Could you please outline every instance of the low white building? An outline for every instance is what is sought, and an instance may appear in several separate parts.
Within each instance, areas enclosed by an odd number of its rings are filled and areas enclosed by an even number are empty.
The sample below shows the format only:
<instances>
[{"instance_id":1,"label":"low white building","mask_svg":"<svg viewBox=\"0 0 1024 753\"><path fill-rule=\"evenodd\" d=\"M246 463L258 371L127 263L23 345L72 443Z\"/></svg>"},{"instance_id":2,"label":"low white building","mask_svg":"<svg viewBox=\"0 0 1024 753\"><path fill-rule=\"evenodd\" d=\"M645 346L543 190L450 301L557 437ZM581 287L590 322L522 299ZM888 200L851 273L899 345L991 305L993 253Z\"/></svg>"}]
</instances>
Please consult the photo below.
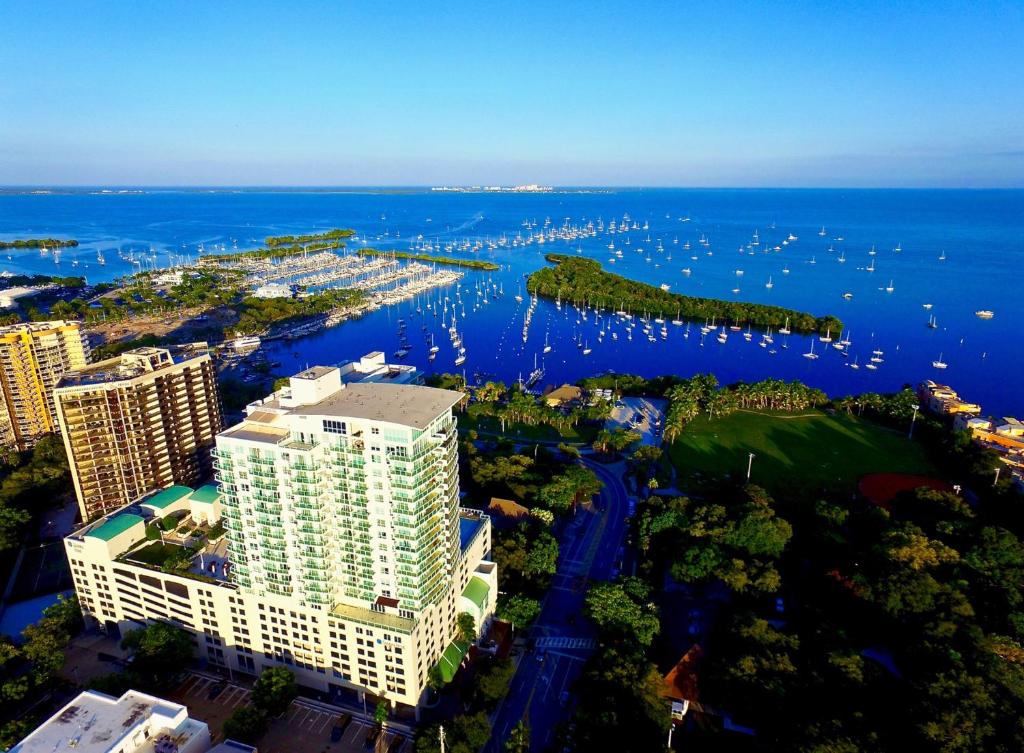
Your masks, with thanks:
<instances>
[{"instance_id":1,"label":"low white building","mask_svg":"<svg viewBox=\"0 0 1024 753\"><path fill-rule=\"evenodd\" d=\"M293 294L292 289L287 285L279 283L267 283L256 288L253 292L253 296L257 298L269 299L276 298L291 298Z\"/></svg>"},{"instance_id":2,"label":"low white building","mask_svg":"<svg viewBox=\"0 0 1024 753\"><path fill-rule=\"evenodd\" d=\"M190 717L186 706L130 689L118 699L95 691L84 691L12 748L10 753L60 753L67 750L76 753L206 753L211 748L211 736L206 724Z\"/></svg>"}]
</instances>

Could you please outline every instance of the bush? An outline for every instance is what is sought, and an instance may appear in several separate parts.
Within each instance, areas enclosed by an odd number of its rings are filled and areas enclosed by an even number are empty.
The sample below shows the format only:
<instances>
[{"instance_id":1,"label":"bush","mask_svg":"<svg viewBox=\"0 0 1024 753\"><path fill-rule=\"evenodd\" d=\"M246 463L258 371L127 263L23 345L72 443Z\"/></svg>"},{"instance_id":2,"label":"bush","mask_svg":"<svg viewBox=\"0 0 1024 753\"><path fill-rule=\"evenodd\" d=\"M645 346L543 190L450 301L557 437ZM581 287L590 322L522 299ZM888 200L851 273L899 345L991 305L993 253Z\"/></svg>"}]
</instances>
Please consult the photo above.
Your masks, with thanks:
<instances>
[{"instance_id":1,"label":"bush","mask_svg":"<svg viewBox=\"0 0 1024 753\"><path fill-rule=\"evenodd\" d=\"M145 529L146 539L152 541L159 540L161 537L161 533L160 529L157 525L153 524L148 524Z\"/></svg>"},{"instance_id":2,"label":"bush","mask_svg":"<svg viewBox=\"0 0 1024 753\"><path fill-rule=\"evenodd\" d=\"M172 515L168 515L161 519L160 526L165 532L173 532L177 526L178 520Z\"/></svg>"},{"instance_id":3,"label":"bush","mask_svg":"<svg viewBox=\"0 0 1024 753\"><path fill-rule=\"evenodd\" d=\"M267 723L264 714L256 708L245 706L235 709L223 724L222 731L225 738L249 745L255 745L266 730Z\"/></svg>"}]
</instances>

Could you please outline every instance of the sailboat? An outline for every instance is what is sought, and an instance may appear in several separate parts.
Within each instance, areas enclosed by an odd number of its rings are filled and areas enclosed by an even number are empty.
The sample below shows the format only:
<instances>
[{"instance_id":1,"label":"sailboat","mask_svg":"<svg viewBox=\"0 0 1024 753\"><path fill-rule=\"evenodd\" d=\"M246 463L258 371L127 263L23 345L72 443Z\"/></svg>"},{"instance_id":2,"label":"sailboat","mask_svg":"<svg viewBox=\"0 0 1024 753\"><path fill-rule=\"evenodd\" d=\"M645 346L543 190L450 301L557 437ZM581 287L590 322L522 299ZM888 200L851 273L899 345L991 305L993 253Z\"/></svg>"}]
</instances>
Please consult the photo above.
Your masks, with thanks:
<instances>
[{"instance_id":1,"label":"sailboat","mask_svg":"<svg viewBox=\"0 0 1024 753\"><path fill-rule=\"evenodd\" d=\"M815 360L819 358L819 355L814 352L814 341L815 340L811 339L811 344L809 353L804 353L803 356L804 357L811 360Z\"/></svg>"},{"instance_id":2,"label":"sailboat","mask_svg":"<svg viewBox=\"0 0 1024 753\"><path fill-rule=\"evenodd\" d=\"M942 355L941 351L938 358L932 362L932 366L937 369L947 369L948 364L942 360Z\"/></svg>"},{"instance_id":3,"label":"sailboat","mask_svg":"<svg viewBox=\"0 0 1024 753\"><path fill-rule=\"evenodd\" d=\"M779 334L786 335L790 335L791 331L789 327L789 317L787 317L784 326L778 330Z\"/></svg>"},{"instance_id":4,"label":"sailboat","mask_svg":"<svg viewBox=\"0 0 1024 753\"><path fill-rule=\"evenodd\" d=\"M585 342L581 352L582 352L583 355L588 355L593 351L590 347L588 342Z\"/></svg>"},{"instance_id":5,"label":"sailboat","mask_svg":"<svg viewBox=\"0 0 1024 753\"><path fill-rule=\"evenodd\" d=\"M772 276L770 275L768 280L765 286L768 289L772 289L773 285Z\"/></svg>"},{"instance_id":6,"label":"sailboat","mask_svg":"<svg viewBox=\"0 0 1024 753\"><path fill-rule=\"evenodd\" d=\"M548 335L546 332L545 336L545 340L543 348L543 353L547 354L551 352L552 348L548 340Z\"/></svg>"},{"instance_id":7,"label":"sailboat","mask_svg":"<svg viewBox=\"0 0 1024 753\"><path fill-rule=\"evenodd\" d=\"M937 320L934 314L929 317L927 325L928 328L933 329L937 329Z\"/></svg>"}]
</instances>

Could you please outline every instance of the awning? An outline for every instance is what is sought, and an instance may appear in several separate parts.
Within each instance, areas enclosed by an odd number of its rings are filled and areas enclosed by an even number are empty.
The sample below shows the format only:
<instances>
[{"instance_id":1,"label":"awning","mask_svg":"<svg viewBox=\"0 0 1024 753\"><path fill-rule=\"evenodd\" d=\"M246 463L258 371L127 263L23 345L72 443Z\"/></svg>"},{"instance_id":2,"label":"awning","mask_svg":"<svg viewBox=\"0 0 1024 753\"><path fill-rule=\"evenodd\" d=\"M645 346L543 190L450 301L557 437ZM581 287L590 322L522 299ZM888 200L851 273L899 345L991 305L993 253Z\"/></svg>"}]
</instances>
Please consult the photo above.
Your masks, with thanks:
<instances>
[{"instance_id":1,"label":"awning","mask_svg":"<svg viewBox=\"0 0 1024 753\"><path fill-rule=\"evenodd\" d=\"M445 650L441 658L438 663L441 675L445 683L451 682L468 650L470 644L452 641Z\"/></svg>"}]
</instances>

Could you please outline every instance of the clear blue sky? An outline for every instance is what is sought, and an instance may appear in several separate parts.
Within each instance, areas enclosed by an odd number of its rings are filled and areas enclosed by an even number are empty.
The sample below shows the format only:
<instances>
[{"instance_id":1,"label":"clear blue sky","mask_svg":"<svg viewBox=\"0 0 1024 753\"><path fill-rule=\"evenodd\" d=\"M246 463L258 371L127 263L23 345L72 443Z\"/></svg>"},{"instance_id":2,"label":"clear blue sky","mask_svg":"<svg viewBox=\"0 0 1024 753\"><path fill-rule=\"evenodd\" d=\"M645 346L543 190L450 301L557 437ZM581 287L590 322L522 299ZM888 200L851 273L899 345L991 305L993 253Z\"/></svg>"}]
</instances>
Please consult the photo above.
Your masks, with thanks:
<instances>
[{"instance_id":1,"label":"clear blue sky","mask_svg":"<svg viewBox=\"0 0 1024 753\"><path fill-rule=\"evenodd\" d=\"M432 2L116 2L3 0L0 20L0 184L265 185L392 185L510 183L707 186L1024 186L1024 2L753 2L749 3L601 2L436 3Z\"/></svg>"}]
</instances>

